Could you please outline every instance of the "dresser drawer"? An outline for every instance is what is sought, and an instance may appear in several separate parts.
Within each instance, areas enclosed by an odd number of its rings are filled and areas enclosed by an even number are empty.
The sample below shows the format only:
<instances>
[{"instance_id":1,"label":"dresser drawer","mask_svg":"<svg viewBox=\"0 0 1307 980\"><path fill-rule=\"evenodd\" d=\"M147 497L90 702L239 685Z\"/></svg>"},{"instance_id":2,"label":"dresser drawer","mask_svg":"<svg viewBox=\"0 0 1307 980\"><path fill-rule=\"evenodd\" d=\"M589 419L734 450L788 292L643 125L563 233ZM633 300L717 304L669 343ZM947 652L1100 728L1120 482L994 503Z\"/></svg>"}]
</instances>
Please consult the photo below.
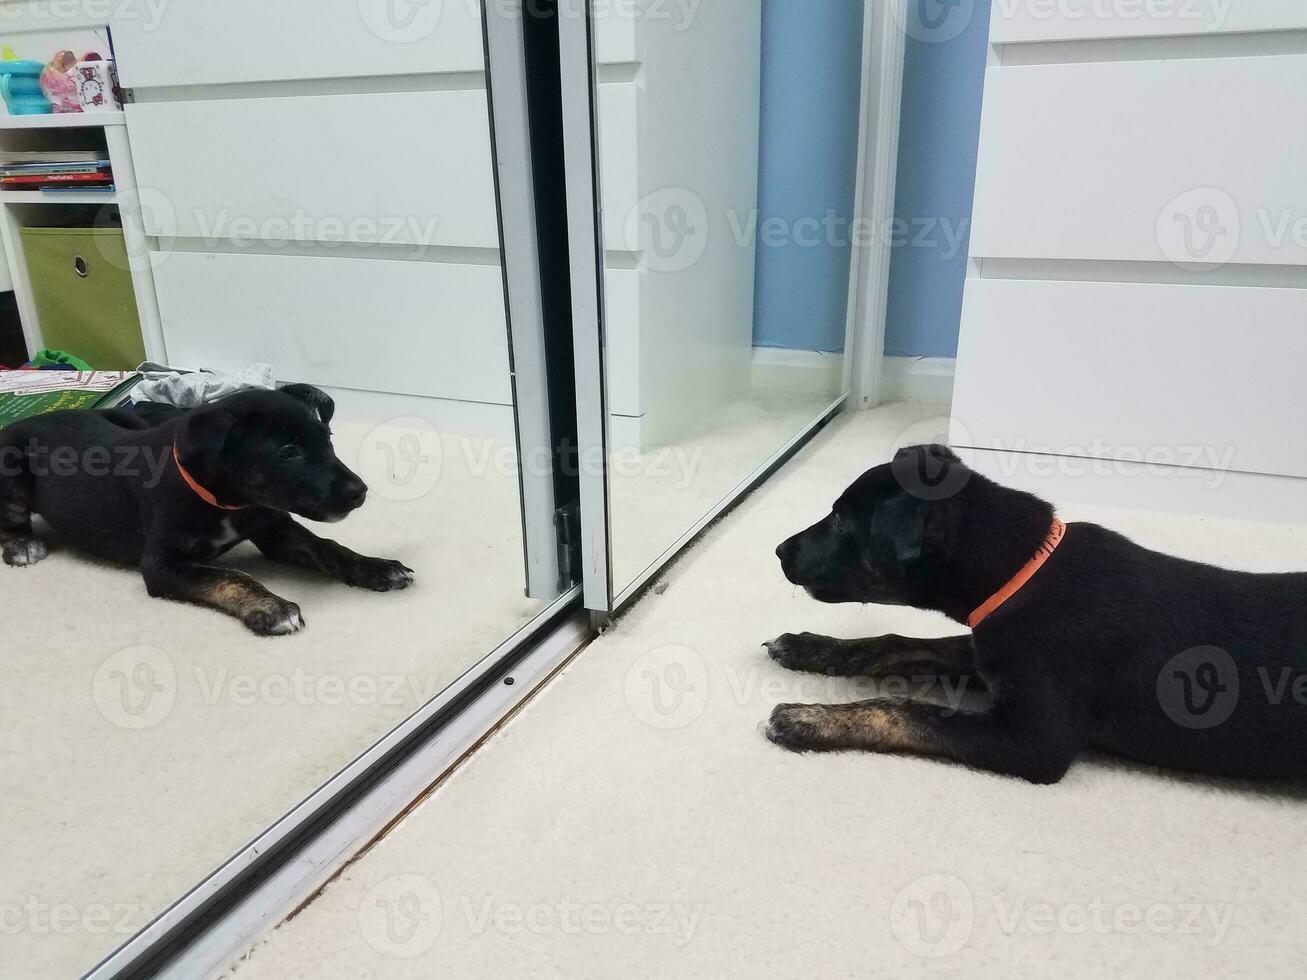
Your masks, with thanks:
<instances>
[{"instance_id":1,"label":"dresser drawer","mask_svg":"<svg viewBox=\"0 0 1307 980\"><path fill-rule=\"evenodd\" d=\"M157 103L127 106L127 122L149 235L228 240L252 239L437 245L499 249L499 244L486 97L483 90Z\"/></svg>"},{"instance_id":2,"label":"dresser drawer","mask_svg":"<svg viewBox=\"0 0 1307 980\"><path fill-rule=\"evenodd\" d=\"M1296 56L1099 63L991 68L987 74L971 246L972 257L1163 261L1202 266L1226 262L1307 265L1307 181L1303 181L1302 162L1307 159L1307 128L1285 122L1307 118L1307 56Z\"/></svg>"},{"instance_id":3,"label":"dresser drawer","mask_svg":"<svg viewBox=\"0 0 1307 980\"><path fill-rule=\"evenodd\" d=\"M326 257L179 252L155 254L155 280L169 360L177 365L231 371L259 361L273 364L280 378L337 387L510 405L512 401L502 277L500 266Z\"/></svg>"},{"instance_id":4,"label":"dresser drawer","mask_svg":"<svg viewBox=\"0 0 1307 980\"><path fill-rule=\"evenodd\" d=\"M121 81L126 86L172 86L485 70L480 7L476 0L461 0L409 5L383 0L179 0L152 16L148 4L114 4L122 10L110 20Z\"/></svg>"},{"instance_id":5,"label":"dresser drawer","mask_svg":"<svg viewBox=\"0 0 1307 980\"><path fill-rule=\"evenodd\" d=\"M952 412L956 425L951 442L957 445L1059 456L1112 458L1138 464L1147 462L1307 477L1307 434L1301 425L1307 406L1300 375L1307 356L1307 289L1090 282L992 280L968 281Z\"/></svg>"}]
</instances>

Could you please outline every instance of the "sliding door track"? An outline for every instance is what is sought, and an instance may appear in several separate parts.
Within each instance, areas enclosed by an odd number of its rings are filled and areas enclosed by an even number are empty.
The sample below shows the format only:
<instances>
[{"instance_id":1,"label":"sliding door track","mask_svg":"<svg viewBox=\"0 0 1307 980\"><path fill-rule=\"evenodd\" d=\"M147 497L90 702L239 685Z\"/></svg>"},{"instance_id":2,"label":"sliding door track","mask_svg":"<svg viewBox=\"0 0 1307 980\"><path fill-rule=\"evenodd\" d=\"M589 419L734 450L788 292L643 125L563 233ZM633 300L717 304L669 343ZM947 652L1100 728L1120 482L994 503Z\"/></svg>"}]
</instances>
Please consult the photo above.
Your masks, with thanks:
<instances>
[{"instance_id":1,"label":"sliding door track","mask_svg":"<svg viewBox=\"0 0 1307 980\"><path fill-rule=\"evenodd\" d=\"M440 782L441 778L586 644L593 635L576 587L553 603L517 633L350 764L85 975L88 980L157 977L195 977L211 974L325 885L346 864Z\"/></svg>"}]
</instances>

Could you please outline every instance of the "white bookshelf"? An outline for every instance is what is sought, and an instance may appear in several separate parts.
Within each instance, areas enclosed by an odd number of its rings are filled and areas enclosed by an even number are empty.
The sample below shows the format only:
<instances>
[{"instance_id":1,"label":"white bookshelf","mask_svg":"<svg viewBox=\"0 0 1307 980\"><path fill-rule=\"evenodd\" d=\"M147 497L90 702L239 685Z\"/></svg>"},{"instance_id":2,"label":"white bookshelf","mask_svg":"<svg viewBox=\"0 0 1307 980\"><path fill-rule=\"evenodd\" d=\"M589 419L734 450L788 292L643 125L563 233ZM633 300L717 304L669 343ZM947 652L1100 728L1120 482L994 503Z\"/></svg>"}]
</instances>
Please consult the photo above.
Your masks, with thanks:
<instances>
[{"instance_id":1,"label":"white bookshelf","mask_svg":"<svg viewBox=\"0 0 1307 980\"><path fill-rule=\"evenodd\" d=\"M135 297L146 355L150 360L166 362L166 353L146 235L138 202L136 177L123 111L12 116L0 116L0 149L87 149L86 140L77 140L77 132L100 129L113 172L115 191L0 191L0 230L7 258L7 265L29 352L45 347L31 286L20 232L21 228L54 221L60 208L115 207L118 211L131 266Z\"/></svg>"},{"instance_id":2,"label":"white bookshelf","mask_svg":"<svg viewBox=\"0 0 1307 980\"><path fill-rule=\"evenodd\" d=\"M116 192L105 191L101 192L88 191L76 192L10 191L0 191L0 203L22 204L57 205L63 204L106 205L118 203Z\"/></svg>"},{"instance_id":3,"label":"white bookshelf","mask_svg":"<svg viewBox=\"0 0 1307 980\"><path fill-rule=\"evenodd\" d=\"M0 130L101 128L109 126L125 126L125 117L123 111L97 111L77 113L55 113L24 115L0 115Z\"/></svg>"}]
</instances>

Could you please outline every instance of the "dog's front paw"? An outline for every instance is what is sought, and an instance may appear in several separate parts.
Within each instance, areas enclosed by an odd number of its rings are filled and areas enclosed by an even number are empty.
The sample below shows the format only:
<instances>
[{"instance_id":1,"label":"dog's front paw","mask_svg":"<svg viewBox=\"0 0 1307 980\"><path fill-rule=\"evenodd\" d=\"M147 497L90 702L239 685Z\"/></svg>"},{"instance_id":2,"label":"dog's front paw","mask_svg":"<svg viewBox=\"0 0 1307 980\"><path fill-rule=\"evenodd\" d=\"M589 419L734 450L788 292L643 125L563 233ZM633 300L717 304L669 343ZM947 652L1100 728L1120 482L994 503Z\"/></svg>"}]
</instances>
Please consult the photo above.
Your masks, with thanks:
<instances>
[{"instance_id":1,"label":"dog's front paw","mask_svg":"<svg viewBox=\"0 0 1307 980\"><path fill-rule=\"evenodd\" d=\"M830 652L834 641L827 637L807 632L800 634L787 633L773 640L763 644L771 658L789 670L823 673L827 669Z\"/></svg>"},{"instance_id":2,"label":"dog's front paw","mask_svg":"<svg viewBox=\"0 0 1307 980\"><path fill-rule=\"evenodd\" d=\"M4 545L2 555L4 563L12 567L26 567L36 564L48 556L48 548L44 541L34 538L24 538L12 541Z\"/></svg>"},{"instance_id":3,"label":"dog's front paw","mask_svg":"<svg viewBox=\"0 0 1307 980\"><path fill-rule=\"evenodd\" d=\"M766 731L767 738L774 743L793 751L807 751L822 748L829 722L827 709L820 705L782 704L773 709Z\"/></svg>"},{"instance_id":4,"label":"dog's front paw","mask_svg":"<svg viewBox=\"0 0 1307 980\"><path fill-rule=\"evenodd\" d=\"M242 621L246 627L256 634L262 636L278 636L292 634L298 632L306 626L298 604L275 598L261 601L242 615Z\"/></svg>"},{"instance_id":5,"label":"dog's front paw","mask_svg":"<svg viewBox=\"0 0 1307 980\"><path fill-rule=\"evenodd\" d=\"M397 561L383 559L367 558L356 562L349 570L346 580L349 585L378 592L404 589L413 583L415 576L413 570Z\"/></svg>"}]
</instances>

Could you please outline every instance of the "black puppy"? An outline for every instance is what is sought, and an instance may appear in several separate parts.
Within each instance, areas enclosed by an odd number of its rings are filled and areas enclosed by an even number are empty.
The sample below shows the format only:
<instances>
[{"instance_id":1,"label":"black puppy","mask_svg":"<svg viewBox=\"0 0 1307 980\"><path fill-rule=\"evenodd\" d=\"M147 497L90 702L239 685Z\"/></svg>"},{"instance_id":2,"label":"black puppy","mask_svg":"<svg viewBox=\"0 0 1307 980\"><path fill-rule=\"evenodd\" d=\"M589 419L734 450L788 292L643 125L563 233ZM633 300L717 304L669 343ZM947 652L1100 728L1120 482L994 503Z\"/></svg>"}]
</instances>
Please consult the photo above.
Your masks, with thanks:
<instances>
[{"instance_id":1,"label":"black puppy","mask_svg":"<svg viewBox=\"0 0 1307 980\"><path fill-rule=\"evenodd\" d=\"M774 742L795 750L857 749L939 756L1040 783L1055 783L1088 746L1160 766L1232 777L1294 780L1307 774L1307 574L1255 574L1231 571L1155 553L1093 523L1059 524L1050 505L1027 493L1005 488L971 471L948 448L913 448L863 475L842 495L827 518L777 548L786 577L821 601L907 605L936 610L973 629L966 635L930 640L892 636L846 641L805 634L783 636L767 645L771 656L787 668L844 676L938 676L986 693L986 710L957 712L922 699L897 698L842 705L780 705L773 711L767 734Z\"/></svg>"},{"instance_id":2,"label":"black puppy","mask_svg":"<svg viewBox=\"0 0 1307 980\"><path fill-rule=\"evenodd\" d=\"M0 432L0 540L6 565L31 565L47 556L46 545L34 535L30 516L41 515L61 538L99 557L140 567L149 595L204 605L237 617L257 635L293 634L305 625L299 607L269 592L247 574L206 564L247 538L272 560L317 570L350 585L380 591L407 588L414 573L398 562L361 556L298 525L290 513L315 521L339 521L363 504L368 488L335 455L328 426L335 409L330 396L308 385L290 385L278 391L245 391L190 411L151 405L138 415L119 410L58 412L26 419Z\"/></svg>"}]
</instances>

